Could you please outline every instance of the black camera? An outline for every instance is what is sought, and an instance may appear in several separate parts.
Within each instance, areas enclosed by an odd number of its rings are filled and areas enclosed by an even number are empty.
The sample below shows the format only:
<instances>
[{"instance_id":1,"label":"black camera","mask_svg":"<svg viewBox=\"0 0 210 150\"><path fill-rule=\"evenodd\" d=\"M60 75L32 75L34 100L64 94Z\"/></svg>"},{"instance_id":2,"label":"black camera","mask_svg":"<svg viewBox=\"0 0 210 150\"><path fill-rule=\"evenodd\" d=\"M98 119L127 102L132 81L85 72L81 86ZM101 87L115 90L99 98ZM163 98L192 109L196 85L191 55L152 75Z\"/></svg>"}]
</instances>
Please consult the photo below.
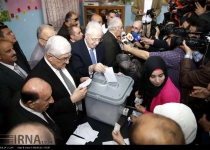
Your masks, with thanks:
<instances>
[{"instance_id":1,"label":"black camera","mask_svg":"<svg viewBox=\"0 0 210 150\"><path fill-rule=\"evenodd\" d=\"M174 29L173 31L174 28L174 24L170 24L163 26L165 25L161 23L159 24L158 24L155 22L154 21L151 25L151 30L150 34L151 32L151 36L155 36L156 32L155 26L156 27L157 26L159 28L160 32L160 34L167 35L174 33Z\"/></svg>"},{"instance_id":2,"label":"black camera","mask_svg":"<svg viewBox=\"0 0 210 150\"><path fill-rule=\"evenodd\" d=\"M186 45L192 49L193 50L197 50L201 52L201 53L206 49L208 41L207 41L203 39L192 38L186 37L174 36L171 38L171 42L172 40L176 46L178 46L182 45L182 44L184 40L186 41Z\"/></svg>"},{"instance_id":3,"label":"black camera","mask_svg":"<svg viewBox=\"0 0 210 150\"><path fill-rule=\"evenodd\" d=\"M151 10L147 10L146 15L150 15L151 18L157 17L156 16L154 8L149 9Z\"/></svg>"},{"instance_id":4,"label":"black camera","mask_svg":"<svg viewBox=\"0 0 210 150\"><path fill-rule=\"evenodd\" d=\"M177 5L176 3L172 3L168 6L170 7L170 12L176 9Z\"/></svg>"}]
</instances>

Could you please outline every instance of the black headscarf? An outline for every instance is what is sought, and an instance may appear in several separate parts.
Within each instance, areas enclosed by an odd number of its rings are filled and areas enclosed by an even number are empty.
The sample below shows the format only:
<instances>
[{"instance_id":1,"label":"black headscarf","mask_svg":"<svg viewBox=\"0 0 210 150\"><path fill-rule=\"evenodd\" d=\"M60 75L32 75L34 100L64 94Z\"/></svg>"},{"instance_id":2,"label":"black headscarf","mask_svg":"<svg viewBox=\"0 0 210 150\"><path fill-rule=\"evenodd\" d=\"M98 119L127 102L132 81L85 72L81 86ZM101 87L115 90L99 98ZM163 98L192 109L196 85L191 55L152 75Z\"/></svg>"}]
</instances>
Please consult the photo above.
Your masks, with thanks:
<instances>
[{"instance_id":1,"label":"black headscarf","mask_svg":"<svg viewBox=\"0 0 210 150\"><path fill-rule=\"evenodd\" d=\"M149 112L150 110L150 106L153 98L159 94L161 90L164 86L168 78L167 67L165 62L161 57L157 56L152 56L148 58L145 63L144 66L142 73L142 76L140 80L139 91L139 95L143 95L143 98L146 105L146 108ZM154 70L158 69L158 68L162 70L165 76L165 79L161 86L157 87L152 84L149 79L151 75Z\"/></svg>"}]
</instances>

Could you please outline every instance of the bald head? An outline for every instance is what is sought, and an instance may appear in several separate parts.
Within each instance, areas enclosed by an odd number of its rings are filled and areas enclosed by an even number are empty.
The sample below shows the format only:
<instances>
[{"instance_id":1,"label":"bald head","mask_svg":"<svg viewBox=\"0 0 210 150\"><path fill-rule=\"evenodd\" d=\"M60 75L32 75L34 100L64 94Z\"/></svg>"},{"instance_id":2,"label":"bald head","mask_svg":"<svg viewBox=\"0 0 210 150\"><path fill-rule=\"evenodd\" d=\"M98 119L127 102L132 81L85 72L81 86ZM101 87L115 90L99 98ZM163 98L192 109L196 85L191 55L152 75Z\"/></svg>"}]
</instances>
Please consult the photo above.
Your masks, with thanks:
<instances>
[{"instance_id":1,"label":"bald head","mask_svg":"<svg viewBox=\"0 0 210 150\"><path fill-rule=\"evenodd\" d=\"M7 142L6 140L5 142L6 144L23 145L55 145L55 141L53 133L45 126L42 124L34 122L30 122L32 123L26 123L20 124L15 127L8 132L9 135L16 135L15 138L16 136L15 140L11 141L11 140ZM42 141L44 141L47 143L42 143ZM8 142L12 142L13 143L8 143ZM27 139L28 136L28 141ZM32 140L29 140L30 139Z\"/></svg>"},{"instance_id":2,"label":"bald head","mask_svg":"<svg viewBox=\"0 0 210 150\"><path fill-rule=\"evenodd\" d=\"M50 85L45 81L39 78L30 78L25 84L21 92L21 100L22 104L29 108L34 110L34 111L42 113L48 109L50 104L55 102L54 101L54 100L51 95L52 95L52 90Z\"/></svg>"},{"instance_id":3,"label":"bald head","mask_svg":"<svg viewBox=\"0 0 210 150\"><path fill-rule=\"evenodd\" d=\"M185 143L184 136L182 131L180 127L176 122L169 118L165 117L161 115L154 114L150 113L152 114L144 114L137 118L137 120L135 121L130 129L129 134L130 143L133 145L184 145Z\"/></svg>"},{"instance_id":4,"label":"bald head","mask_svg":"<svg viewBox=\"0 0 210 150\"><path fill-rule=\"evenodd\" d=\"M51 90L51 87L47 82L42 79L38 78L32 78L28 80L25 84L22 89L22 93L33 93L38 96L37 99L38 99L40 94L39 93L43 92L41 91L45 91L45 90L50 88Z\"/></svg>"},{"instance_id":5,"label":"bald head","mask_svg":"<svg viewBox=\"0 0 210 150\"><path fill-rule=\"evenodd\" d=\"M136 22L135 20L132 26L132 29L131 30L137 33L141 33L142 31L143 25L142 21L138 20Z\"/></svg>"},{"instance_id":6,"label":"bald head","mask_svg":"<svg viewBox=\"0 0 210 150\"><path fill-rule=\"evenodd\" d=\"M97 14L93 14L91 18L91 21L98 22L101 26L103 22L102 21L102 17L101 16Z\"/></svg>"}]
</instances>

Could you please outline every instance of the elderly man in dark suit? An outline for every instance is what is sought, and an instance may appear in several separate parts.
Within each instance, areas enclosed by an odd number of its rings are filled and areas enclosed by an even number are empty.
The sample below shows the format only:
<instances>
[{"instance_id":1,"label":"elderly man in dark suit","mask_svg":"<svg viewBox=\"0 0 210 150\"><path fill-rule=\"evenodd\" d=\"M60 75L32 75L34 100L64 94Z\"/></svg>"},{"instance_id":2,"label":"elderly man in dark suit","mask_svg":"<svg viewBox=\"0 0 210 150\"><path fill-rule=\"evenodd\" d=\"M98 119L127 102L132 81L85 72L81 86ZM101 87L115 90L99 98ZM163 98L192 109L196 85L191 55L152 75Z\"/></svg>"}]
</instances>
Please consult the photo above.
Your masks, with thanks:
<instances>
[{"instance_id":1,"label":"elderly man in dark suit","mask_svg":"<svg viewBox=\"0 0 210 150\"><path fill-rule=\"evenodd\" d=\"M44 80L50 84L52 89L52 95L55 101L47 110L48 114L51 116L61 129L61 134L65 141L67 141L69 137L74 131L77 127L79 121L81 117L81 109L79 102L84 98L87 91L86 87L82 88L82 87L75 88L78 86L79 82L83 82L90 77L83 77L76 75L71 67L66 68L66 65L69 64L69 60L71 56L71 46L69 42L65 38L61 36L56 35L49 38L45 48L46 48L46 54L35 67L28 76L27 80L34 77L38 77Z\"/></svg>"},{"instance_id":2,"label":"elderly man in dark suit","mask_svg":"<svg viewBox=\"0 0 210 150\"><path fill-rule=\"evenodd\" d=\"M102 29L101 25L98 22L92 21L87 24L86 29L85 38L72 44L72 57L71 59L74 70L82 76L92 76L92 75L95 71L103 73L105 72L106 65L105 54L105 48L103 43L99 43L102 41L102 37L103 33L102 34Z\"/></svg>"},{"instance_id":3,"label":"elderly man in dark suit","mask_svg":"<svg viewBox=\"0 0 210 150\"><path fill-rule=\"evenodd\" d=\"M121 19L117 17L115 17L111 19L108 26L108 31L104 34L103 39L103 41L102 41L105 46L106 54L106 60L107 64L109 67L113 67L113 69L115 73L119 72L119 68L116 60L116 56L121 53L122 53L122 51L117 38L121 36L121 32L123 31L123 25Z\"/></svg>"},{"instance_id":4,"label":"elderly man in dark suit","mask_svg":"<svg viewBox=\"0 0 210 150\"><path fill-rule=\"evenodd\" d=\"M52 90L50 85L45 81L39 78L31 78L31 79L27 81L23 88L21 92L17 92L13 97L12 101L7 113L6 122L7 131L11 130L14 127L22 123L34 122L38 122L44 125L53 131L55 137L56 143L56 144L60 145L61 144L65 144L61 135L59 127L54 122L45 111L47 110L50 105L50 104L54 103L54 100L52 96ZM50 144L52 143L47 143Z\"/></svg>"},{"instance_id":5,"label":"elderly man in dark suit","mask_svg":"<svg viewBox=\"0 0 210 150\"><path fill-rule=\"evenodd\" d=\"M18 59L15 51L13 48L13 44L10 42L2 40L0 40L0 107L1 112L4 112L10 104L13 94L20 90L23 86L25 81L25 79L29 72L29 70L25 64Z\"/></svg>"}]
</instances>

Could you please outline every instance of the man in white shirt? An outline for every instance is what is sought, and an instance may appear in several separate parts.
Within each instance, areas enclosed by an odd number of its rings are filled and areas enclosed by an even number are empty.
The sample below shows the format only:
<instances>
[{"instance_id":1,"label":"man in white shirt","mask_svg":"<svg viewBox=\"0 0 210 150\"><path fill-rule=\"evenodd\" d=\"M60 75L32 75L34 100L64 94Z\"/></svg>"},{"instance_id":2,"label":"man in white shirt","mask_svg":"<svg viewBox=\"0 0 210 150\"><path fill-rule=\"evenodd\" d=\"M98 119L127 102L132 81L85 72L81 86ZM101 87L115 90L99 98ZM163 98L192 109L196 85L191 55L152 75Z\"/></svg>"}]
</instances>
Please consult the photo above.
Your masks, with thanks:
<instances>
[{"instance_id":1,"label":"man in white shirt","mask_svg":"<svg viewBox=\"0 0 210 150\"><path fill-rule=\"evenodd\" d=\"M106 32L107 32L109 23L112 18L116 17L116 12L114 10L110 10L107 12L106 19L107 22L102 25L102 30L104 35Z\"/></svg>"},{"instance_id":2,"label":"man in white shirt","mask_svg":"<svg viewBox=\"0 0 210 150\"><path fill-rule=\"evenodd\" d=\"M135 20L139 20L143 22L143 33L142 33L144 37L146 35L148 37L150 36L151 22L152 20L156 21L156 17L160 14L162 5L162 0L134 0L134 2L132 6L132 8L131 10L134 15L136 15ZM152 19L150 15L147 15L147 11L153 8L155 12L155 17L153 18Z\"/></svg>"}]
</instances>

